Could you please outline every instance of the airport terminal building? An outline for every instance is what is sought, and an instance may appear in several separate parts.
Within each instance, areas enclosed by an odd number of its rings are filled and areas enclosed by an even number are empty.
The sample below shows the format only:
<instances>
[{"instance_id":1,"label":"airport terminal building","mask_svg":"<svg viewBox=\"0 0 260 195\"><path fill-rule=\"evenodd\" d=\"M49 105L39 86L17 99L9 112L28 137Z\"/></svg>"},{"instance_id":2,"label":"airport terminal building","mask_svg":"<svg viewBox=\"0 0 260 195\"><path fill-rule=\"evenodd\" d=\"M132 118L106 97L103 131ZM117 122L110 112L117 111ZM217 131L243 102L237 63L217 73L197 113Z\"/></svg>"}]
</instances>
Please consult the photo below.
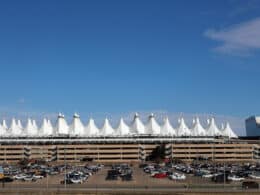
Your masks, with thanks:
<instances>
[{"instance_id":1,"label":"airport terminal building","mask_svg":"<svg viewBox=\"0 0 260 195\"><path fill-rule=\"evenodd\" d=\"M214 117L207 121L207 127L204 128L201 124L199 118L195 118L191 127L187 126L183 118L178 119L178 128L174 128L166 116L162 125L158 124L153 114L150 115L146 124L141 121L138 114L135 114L132 124L128 125L121 118L116 128L112 127L106 118L103 125L100 129L96 126L94 120L91 118L86 126L83 125L78 114L74 114L72 124L68 125L63 114L59 114L54 127L48 119L44 119L39 128L35 120L28 119L24 128L19 120L12 119L9 127L4 119L0 127L0 162L16 162L25 159L42 159L55 162L79 162L85 159L90 159L96 162L116 162L138 162L145 161L155 148L162 145L166 148L166 157L170 158L174 158L189 162L202 157L214 161L243 162L258 161L260 152L260 147L257 140L248 140L245 138L238 138L228 123L219 128L215 122Z\"/></svg>"},{"instance_id":2,"label":"airport terminal building","mask_svg":"<svg viewBox=\"0 0 260 195\"><path fill-rule=\"evenodd\" d=\"M247 119L246 120L246 130L247 136L260 136L260 117L258 116L259 117L255 116L252 116Z\"/></svg>"}]
</instances>

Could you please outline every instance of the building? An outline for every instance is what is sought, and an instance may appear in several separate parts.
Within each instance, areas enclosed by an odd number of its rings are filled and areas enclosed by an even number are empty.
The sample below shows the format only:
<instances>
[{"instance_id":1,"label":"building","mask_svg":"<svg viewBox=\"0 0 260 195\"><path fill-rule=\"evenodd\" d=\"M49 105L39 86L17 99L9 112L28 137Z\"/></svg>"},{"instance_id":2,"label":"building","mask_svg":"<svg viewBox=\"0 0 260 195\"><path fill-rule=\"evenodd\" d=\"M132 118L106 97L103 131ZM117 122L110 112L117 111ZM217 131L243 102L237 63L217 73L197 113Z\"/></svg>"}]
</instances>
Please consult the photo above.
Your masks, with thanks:
<instances>
[{"instance_id":1,"label":"building","mask_svg":"<svg viewBox=\"0 0 260 195\"><path fill-rule=\"evenodd\" d=\"M17 142L14 140L5 140L0 146L0 162L16 162L23 159L44 159L48 161L53 161L62 162L66 159L67 162L79 162L85 158L90 158L97 162L112 162L116 163L121 162L142 162L158 145L165 144L170 150L170 156L185 161L190 162L201 157L218 162L248 162L253 161L258 157L253 155L259 152L259 145L239 140L227 140L223 138L209 138L202 140L192 140L188 138L180 138L172 139L172 137L164 138L159 139L155 137L151 138L139 137L140 138L128 139L100 139L102 138L84 139L71 138L61 139L55 138L51 140L41 139L28 140L24 139Z\"/></svg>"},{"instance_id":2,"label":"building","mask_svg":"<svg viewBox=\"0 0 260 195\"><path fill-rule=\"evenodd\" d=\"M178 119L178 127L173 127L166 116L162 125L158 123L152 113L145 125L136 113L131 124L126 124L122 118L116 127L112 127L108 119L105 119L102 127L98 128L95 123L91 118L86 126L82 123L78 114L74 114L72 123L68 125L63 114L59 114L55 125L53 126L49 120L43 119L41 126L38 126L35 120L28 119L24 128L21 121L13 119L8 127L4 119L0 127L0 162L16 162L23 159L43 159L49 161L66 162L79 162L84 159L92 159L97 162L140 162L146 159L156 147L163 144L168 148L168 156L186 161L191 161L201 157L220 162L226 161L231 162L242 162L255 161L258 157L259 149L259 145L257 141L243 139L239 139L228 123L219 128L213 117L209 120L206 127L201 126L199 118L195 118L191 127L187 126L183 118Z\"/></svg>"},{"instance_id":3,"label":"building","mask_svg":"<svg viewBox=\"0 0 260 195\"><path fill-rule=\"evenodd\" d=\"M249 117L248 120L247 118L245 122L246 124L246 132L247 136L260 136L260 117L258 116L259 117L253 116Z\"/></svg>"},{"instance_id":4,"label":"building","mask_svg":"<svg viewBox=\"0 0 260 195\"><path fill-rule=\"evenodd\" d=\"M28 118L24 128L20 120L12 119L9 128L4 119L0 127L0 139L11 138L43 138L50 137L48 138L57 137L83 137L87 138L96 137L110 137L108 138L123 137L148 136L157 136L190 137L207 137L222 136L230 138L237 138L237 136L231 128L228 122L220 128L217 125L214 118L207 119L207 127L202 126L198 117L194 118L192 126L188 127L183 117L179 118L178 122L178 126L174 128L170 123L169 119L165 116L163 124L158 124L153 114L150 115L146 124L142 122L138 114L136 113L131 124L127 125L121 117L120 121L116 127L112 127L108 119L105 119L102 127L98 128L95 124L94 120L90 118L86 126L82 123L78 114L73 114L73 119L71 124L68 124L63 114L59 114L55 125L53 126L50 120L44 118L40 126L36 122L35 120Z\"/></svg>"}]
</instances>

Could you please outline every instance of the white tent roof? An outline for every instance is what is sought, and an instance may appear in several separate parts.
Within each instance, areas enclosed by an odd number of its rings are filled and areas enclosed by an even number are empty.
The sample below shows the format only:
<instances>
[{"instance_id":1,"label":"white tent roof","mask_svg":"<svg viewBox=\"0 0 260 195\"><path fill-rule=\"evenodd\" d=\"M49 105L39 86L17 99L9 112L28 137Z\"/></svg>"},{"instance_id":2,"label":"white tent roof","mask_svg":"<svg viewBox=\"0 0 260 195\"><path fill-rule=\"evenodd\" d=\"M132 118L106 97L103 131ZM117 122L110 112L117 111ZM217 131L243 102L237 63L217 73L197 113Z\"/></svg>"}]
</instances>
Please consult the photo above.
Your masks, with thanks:
<instances>
[{"instance_id":1,"label":"white tent roof","mask_svg":"<svg viewBox=\"0 0 260 195\"><path fill-rule=\"evenodd\" d=\"M6 123L6 120L4 118L2 122L2 126L6 131L8 128L8 127Z\"/></svg>"},{"instance_id":2,"label":"white tent roof","mask_svg":"<svg viewBox=\"0 0 260 195\"><path fill-rule=\"evenodd\" d=\"M185 123L184 119L182 117L178 120L179 124L178 131L178 136L190 136L191 134L190 130Z\"/></svg>"},{"instance_id":3,"label":"white tent roof","mask_svg":"<svg viewBox=\"0 0 260 195\"><path fill-rule=\"evenodd\" d=\"M154 117L154 114L151 114L149 117L148 122L145 126L146 134L160 134L161 130L160 126L159 126Z\"/></svg>"},{"instance_id":4,"label":"white tent roof","mask_svg":"<svg viewBox=\"0 0 260 195\"><path fill-rule=\"evenodd\" d=\"M38 130L38 126L36 122L36 120L32 120L32 124L35 129Z\"/></svg>"},{"instance_id":5,"label":"white tent roof","mask_svg":"<svg viewBox=\"0 0 260 195\"><path fill-rule=\"evenodd\" d=\"M17 126L21 129L23 129L23 127L21 123L21 120L18 119L17 122Z\"/></svg>"},{"instance_id":6,"label":"white tent roof","mask_svg":"<svg viewBox=\"0 0 260 195\"><path fill-rule=\"evenodd\" d=\"M7 136L8 134L8 127L6 123L6 121L4 118L0 127L0 135L3 136Z\"/></svg>"},{"instance_id":7,"label":"white tent roof","mask_svg":"<svg viewBox=\"0 0 260 195\"><path fill-rule=\"evenodd\" d=\"M129 135L130 133L130 129L128 125L127 126L123 119L122 117L119 122L119 124L117 128L116 129L116 133L119 135Z\"/></svg>"},{"instance_id":8,"label":"white tent roof","mask_svg":"<svg viewBox=\"0 0 260 195\"><path fill-rule=\"evenodd\" d=\"M29 136L38 136L38 129L36 125L36 128L34 123L33 125L33 121L29 118L28 117L27 123L25 127L24 133Z\"/></svg>"},{"instance_id":9,"label":"white tent roof","mask_svg":"<svg viewBox=\"0 0 260 195\"><path fill-rule=\"evenodd\" d=\"M141 121L138 114L136 113L134 117L134 119L131 126L131 133L134 134L144 134L145 132L145 127Z\"/></svg>"},{"instance_id":10,"label":"white tent roof","mask_svg":"<svg viewBox=\"0 0 260 195\"><path fill-rule=\"evenodd\" d=\"M71 125L70 126L70 133L74 134L75 135L83 135L84 133L84 126L81 121L80 118L80 116L79 115L75 113L73 116L73 120Z\"/></svg>"},{"instance_id":11,"label":"white tent roof","mask_svg":"<svg viewBox=\"0 0 260 195\"><path fill-rule=\"evenodd\" d=\"M52 134L56 133L54 132L54 128L51 121L50 120L49 118L47 121L48 128L51 133Z\"/></svg>"},{"instance_id":12,"label":"white tent roof","mask_svg":"<svg viewBox=\"0 0 260 195\"><path fill-rule=\"evenodd\" d=\"M49 130L47 129L48 127L47 119L45 118L43 118L42 123L39 129L39 133L41 136L45 136L46 134L46 130Z\"/></svg>"},{"instance_id":13,"label":"white tent roof","mask_svg":"<svg viewBox=\"0 0 260 195\"><path fill-rule=\"evenodd\" d=\"M49 136L53 134L53 128L51 123L49 119L48 121L46 118L44 118L41 126L40 130L39 130L41 135L45 136Z\"/></svg>"},{"instance_id":14,"label":"white tent roof","mask_svg":"<svg viewBox=\"0 0 260 195\"><path fill-rule=\"evenodd\" d=\"M37 133L39 133L38 130L38 126L36 122L36 120L32 120L33 131L31 131L31 135L36 136L40 135Z\"/></svg>"},{"instance_id":15,"label":"white tent roof","mask_svg":"<svg viewBox=\"0 0 260 195\"><path fill-rule=\"evenodd\" d=\"M33 128L32 122L30 118L28 118L27 121L24 131L27 135L30 135L31 133L32 130L33 132L34 126Z\"/></svg>"},{"instance_id":16,"label":"white tent roof","mask_svg":"<svg viewBox=\"0 0 260 195\"><path fill-rule=\"evenodd\" d=\"M104 124L102 128L101 129L101 134L105 136L111 135L115 134L115 132L111 125L110 124L108 119L106 118L104 122Z\"/></svg>"},{"instance_id":17,"label":"white tent roof","mask_svg":"<svg viewBox=\"0 0 260 195\"><path fill-rule=\"evenodd\" d=\"M222 132L222 133L224 136L228 136L230 138L237 138L238 137L231 128L228 122L227 122Z\"/></svg>"},{"instance_id":18,"label":"white tent roof","mask_svg":"<svg viewBox=\"0 0 260 195\"><path fill-rule=\"evenodd\" d=\"M176 136L177 135L176 131L172 126L169 121L168 117L167 116L164 120L164 122L162 126L161 127L161 134L166 135Z\"/></svg>"},{"instance_id":19,"label":"white tent roof","mask_svg":"<svg viewBox=\"0 0 260 195\"><path fill-rule=\"evenodd\" d=\"M200 121L198 117L196 117L193 121L193 126L191 132L192 135L195 136L204 136L206 135L206 131L202 126L200 123Z\"/></svg>"},{"instance_id":20,"label":"white tent roof","mask_svg":"<svg viewBox=\"0 0 260 195\"><path fill-rule=\"evenodd\" d=\"M17 121L17 125L19 128L20 130L21 128L21 136L27 136L27 132L25 130L22 125L21 120L18 119Z\"/></svg>"},{"instance_id":21,"label":"white tent roof","mask_svg":"<svg viewBox=\"0 0 260 195\"><path fill-rule=\"evenodd\" d=\"M86 127L85 128L85 134L89 136L94 136L99 135L100 131L99 133L99 130L95 124L94 120L91 118L90 118L88 123Z\"/></svg>"},{"instance_id":22,"label":"white tent roof","mask_svg":"<svg viewBox=\"0 0 260 195\"><path fill-rule=\"evenodd\" d=\"M1 123L0 125L0 136L5 136L7 134L6 129L6 127L5 129Z\"/></svg>"},{"instance_id":23,"label":"white tent roof","mask_svg":"<svg viewBox=\"0 0 260 195\"><path fill-rule=\"evenodd\" d=\"M15 119L13 118L11 122L10 129L9 127L9 132L11 136L21 136L22 134L22 130L17 124Z\"/></svg>"},{"instance_id":24,"label":"white tent roof","mask_svg":"<svg viewBox=\"0 0 260 195\"><path fill-rule=\"evenodd\" d=\"M183 118L178 119L179 125L176 131L170 123L168 118L164 118L164 123L160 126L157 122L153 114L150 115L146 125L144 125L136 113L130 128L121 117L118 125L115 131L106 118L104 124L101 129L101 130L97 128L93 119L90 119L86 127L82 123L78 114L74 114L72 122L69 127L63 115L59 113L55 128L54 129L50 121L51 120L44 119L40 129L38 129L37 125L35 120L28 119L28 120L24 129L23 128L20 120L16 121L13 117L9 128L8 129L5 121L5 119L0 127L0 136L11 136L16 137L27 136L59 136L68 135L91 136L107 136L130 135L147 134L156 135L160 134L170 136L219 136L224 135L230 137L238 137L230 127L228 123L220 130L218 128L213 117L210 121L208 119L208 126L206 131L200 123L199 118L195 118L193 121L192 129L189 129L185 122Z\"/></svg>"},{"instance_id":25,"label":"white tent roof","mask_svg":"<svg viewBox=\"0 0 260 195\"><path fill-rule=\"evenodd\" d=\"M64 135L65 133L65 135L69 134L69 127L65 119L64 115L60 114L59 113L58 117L55 130L56 130L56 134L60 135Z\"/></svg>"},{"instance_id":26,"label":"white tent roof","mask_svg":"<svg viewBox=\"0 0 260 195\"><path fill-rule=\"evenodd\" d=\"M206 131L206 135L209 136L218 136L222 135L220 131L215 123L215 119L212 117L209 121L208 119L208 123L209 125Z\"/></svg>"}]
</instances>

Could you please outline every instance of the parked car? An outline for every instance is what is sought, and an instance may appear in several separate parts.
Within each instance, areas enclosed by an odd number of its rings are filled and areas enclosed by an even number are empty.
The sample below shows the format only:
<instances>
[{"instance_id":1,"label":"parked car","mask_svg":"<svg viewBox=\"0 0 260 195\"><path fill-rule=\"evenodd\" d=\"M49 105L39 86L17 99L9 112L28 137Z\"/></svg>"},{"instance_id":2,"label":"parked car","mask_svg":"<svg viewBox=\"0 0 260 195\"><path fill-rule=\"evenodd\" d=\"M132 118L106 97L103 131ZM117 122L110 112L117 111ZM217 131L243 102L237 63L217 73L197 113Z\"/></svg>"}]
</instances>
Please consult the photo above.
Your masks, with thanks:
<instances>
[{"instance_id":1,"label":"parked car","mask_svg":"<svg viewBox=\"0 0 260 195\"><path fill-rule=\"evenodd\" d=\"M235 181L243 181L245 178L235 175L229 175L228 178L228 180Z\"/></svg>"},{"instance_id":2,"label":"parked car","mask_svg":"<svg viewBox=\"0 0 260 195\"><path fill-rule=\"evenodd\" d=\"M29 175L25 177L24 176L23 181L36 181L36 180L33 176L29 176Z\"/></svg>"},{"instance_id":3,"label":"parked car","mask_svg":"<svg viewBox=\"0 0 260 195\"><path fill-rule=\"evenodd\" d=\"M260 173L258 172L253 172L253 173L248 175L250 178L255 179L260 179Z\"/></svg>"},{"instance_id":4,"label":"parked car","mask_svg":"<svg viewBox=\"0 0 260 195\"><path fill-rule=\"evenodd\" d=\"M38 179L43 179L45 177L41 175L33 175L33 178Z\"/></svg>"},{"instance_id":5,"label":"parked car","mask_svg":"<svg viewBox=\"0 0 260 195\"><path fill-rule=\"evenodd\" d=\"M169 179L174 180L185 180L186 178L187 177L183 174L175 173L173 173L169 175Z\"/></svg>"},{"instance_id":6,"label":"parked car","mask_svg":"<svg viewBox=\"0 0 260 195\"><path fill-rule=\"evenodd\" d=\"M206 174L202 175L202 178L210 178L214 177L215 174Z\"/></svg>"},{"instance_id":7,"label":"parked car","mask_svg":"<svg viewBox=\"0 0 260 195\"><path fill-rule=\"evenodd\" d=\"M164 172L160 173L158 173L153 176L155 178L166 178L167 176L168 175Z\"/></svg>"}]
</instances>

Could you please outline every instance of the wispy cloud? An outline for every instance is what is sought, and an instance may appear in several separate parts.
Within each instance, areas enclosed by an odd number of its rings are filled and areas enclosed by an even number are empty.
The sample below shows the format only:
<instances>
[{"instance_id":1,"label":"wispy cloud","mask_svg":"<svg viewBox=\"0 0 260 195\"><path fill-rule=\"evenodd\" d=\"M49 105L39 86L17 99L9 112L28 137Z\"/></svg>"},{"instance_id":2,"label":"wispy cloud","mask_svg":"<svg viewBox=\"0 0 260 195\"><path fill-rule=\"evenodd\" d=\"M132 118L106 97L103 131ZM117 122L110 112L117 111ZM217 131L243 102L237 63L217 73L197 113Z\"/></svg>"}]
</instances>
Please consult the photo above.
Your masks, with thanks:
<instances>
[{"instance_id":1,"label":"wispy cloud","mask_svg":"<svg viewBox=\"0 0 260 195\"><path fill-rule=\"evenodd\" d=\"M226 54L236 55L243 56L248 56L252 55L252 52L256 50L260 49L260 18L257 18L252 20L231 26L227 28L218 30L213 29L209 29L203 34L207 37L213 40L221 42L219 46L213 48L214 51Z\"/></svg>"},{"instance_id":2,"label":"wispy cloud","mask_svg":"<svg viewBox=\"0 0 260 195\"><path fill-rule=\"evenodd\" d=\"M10 123L12 118L20 119L25 126L25 124L28 118L30 118L34 119L40 124L42 121L43 117L45 117L53 121L55 121L57 117L57 113L46 112L30 111L25 111L18 109L7 107L0 107L0 119L6 119L8 124L9 123Z\"/></svg>"},{"instance_id":3,"label":"wispy cloud","mask_svg":"<svg viewBox=\"0 0 260 195\"><path fill-rule=\"evenodd\" d=\"M18 98L18 103L20 104L24 104L25 103L25 99L24 98L20 98L19 100Z\"/></svg>"}]
</instances>

